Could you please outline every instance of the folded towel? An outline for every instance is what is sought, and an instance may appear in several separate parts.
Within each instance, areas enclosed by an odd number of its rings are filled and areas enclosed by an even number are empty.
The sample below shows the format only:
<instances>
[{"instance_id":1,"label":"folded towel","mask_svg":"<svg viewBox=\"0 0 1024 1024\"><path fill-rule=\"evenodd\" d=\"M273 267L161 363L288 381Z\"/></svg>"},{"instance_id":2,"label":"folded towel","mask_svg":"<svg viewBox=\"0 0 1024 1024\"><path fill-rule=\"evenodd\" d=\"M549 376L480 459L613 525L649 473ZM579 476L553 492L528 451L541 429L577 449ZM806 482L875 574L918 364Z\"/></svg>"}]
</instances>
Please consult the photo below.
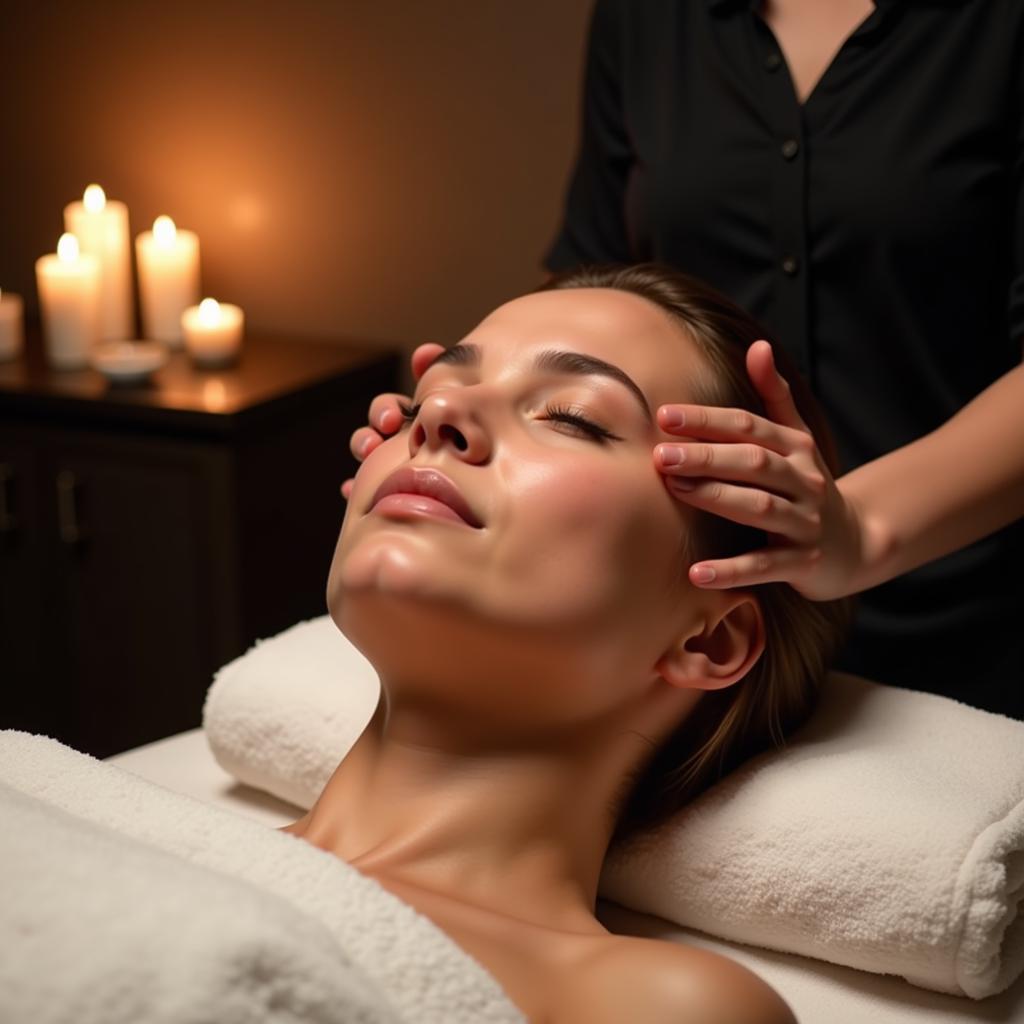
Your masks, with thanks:
<instances>
[{"instance_id":1,"label":"folded towel","mask_svg":"<svg viewBox=\"0 0 1024 1024\"><path fill-rule=\"evenodd\" d=\"M519 1022L524 1020L493 977L430 920L348 864L302 840L157 785L42 736L4 730L0 734L0 871L3 882L0 924L0 1021L42 1023L74 1020L78 1024L295 1021L352 1024Z\"/></svg>"},{"instance_id":2,"label":"folded towel","mask_svg":"<svg viewBox=\"0 0 1024 1024\"><path fill-rule=\"evenodd\" d=\"M1024 970L1024 818L1024 724L938 696L882 685L841 673L829 673L815 716L783 748L750 760L664 824L610 850L601 879L600 897L726 939L794 953L881 974L895 974L923 988L980 999L1005 990ZM213 754L223 768L240 780L309 809L373 713L380 687L372 668L325 615L263 641L218 672L204 706L204 728Z\"/></svg>"},{"instance_id":3,"label":"folded towel","mask_svg":"<svg viewBox=\"0 0 1024 1024\"><path fill-rule=\"evenodd\" d=\"M73 1020L80 1024L165 1024L192 1021L396 1022L401 1019L320 923L279 898L123 836L0 784L0 810L4 824L0 839L4 894L0 910L0 1020L49 1024Z\"/></svg>"}]
</instances>

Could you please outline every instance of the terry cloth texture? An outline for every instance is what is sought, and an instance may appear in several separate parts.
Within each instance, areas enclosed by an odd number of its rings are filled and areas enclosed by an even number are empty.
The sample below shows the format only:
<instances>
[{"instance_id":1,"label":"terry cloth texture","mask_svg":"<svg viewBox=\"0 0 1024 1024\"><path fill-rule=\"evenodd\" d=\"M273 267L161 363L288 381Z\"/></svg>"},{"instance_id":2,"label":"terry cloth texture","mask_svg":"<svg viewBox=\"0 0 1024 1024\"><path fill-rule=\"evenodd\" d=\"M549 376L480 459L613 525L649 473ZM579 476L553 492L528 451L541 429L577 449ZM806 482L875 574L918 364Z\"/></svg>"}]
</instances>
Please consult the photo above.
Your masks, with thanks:
<instances>
[{"instance_id":1,"label":"terry cloth texture","mask_svg":"<svg viewBox=\"0 0 1024 1024\"><path fill-rule=\"evenodd\" d=\"M0 876L3 880L0 921L0 1020L46 1024L75 1020L76 1024L319 1022L327 1024L478 1024L511 1024L525 1020L494 978L429 919L350 865L305 841L160 786L45 737L16 731L1 731L0 742Z\"/></svg>"}]
</instances>

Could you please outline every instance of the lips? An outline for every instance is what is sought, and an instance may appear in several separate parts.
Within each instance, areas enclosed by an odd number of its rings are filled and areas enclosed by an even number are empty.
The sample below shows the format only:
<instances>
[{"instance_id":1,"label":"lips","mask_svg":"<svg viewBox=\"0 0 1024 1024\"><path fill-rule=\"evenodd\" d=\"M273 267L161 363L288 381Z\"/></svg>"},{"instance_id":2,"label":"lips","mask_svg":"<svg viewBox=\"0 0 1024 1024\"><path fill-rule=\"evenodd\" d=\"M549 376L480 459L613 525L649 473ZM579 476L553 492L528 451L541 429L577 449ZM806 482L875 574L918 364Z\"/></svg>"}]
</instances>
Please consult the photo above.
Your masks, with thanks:
<instances>
[{"instance_id":1,"label":"lips","mask_svg":"<svg viewBox=\"0 0 1024 1024\"><path fill-rule=\"evenodd\" d=\"M481 528L484 524L474 513L453 482L439 470L431 468L417 468L406 466L393 473L385 479L374 494L370 507L372 509L380 500L389 495L399 493L420 495L431 498L446 505L471 527Z\"/></svg>"}]
</instances>

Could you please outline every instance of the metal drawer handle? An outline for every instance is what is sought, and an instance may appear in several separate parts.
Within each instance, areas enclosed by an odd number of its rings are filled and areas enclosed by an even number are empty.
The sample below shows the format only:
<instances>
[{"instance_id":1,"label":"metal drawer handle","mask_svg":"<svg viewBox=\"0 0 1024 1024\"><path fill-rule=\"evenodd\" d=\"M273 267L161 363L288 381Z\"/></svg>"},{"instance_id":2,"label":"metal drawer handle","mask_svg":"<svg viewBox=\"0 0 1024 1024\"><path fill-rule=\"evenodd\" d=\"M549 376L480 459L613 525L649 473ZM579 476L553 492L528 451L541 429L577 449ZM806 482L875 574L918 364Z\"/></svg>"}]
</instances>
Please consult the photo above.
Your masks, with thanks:
<instances>
[{"instance_id":1,"label":"metal drawer handle","mask_svg":"<svg viewBox=\"0 0 1024 1024\"><path fill-rule=\"evenodd\" d=\"M13 494L14 489L13 484L15 477L14 467L6 463L0 463L0 534L12 534L18 529L19 525L17 518L13 512L14 505Z\"/></svg>"},{"instance_id":2,"label":"metal drawer handle","mask_svg":"<svg viewBox=\"0 0 1024 1024\"><path fill-rule=\"evenodd\" d=\"M58 503L58 519L60 539L66 544L73 545L81 542L84 538L84 532L79 524L76 497L76 488L80 485L74 473L68 470L63 470L58 473L56 482Z\"/></svg>"}]
</instances>

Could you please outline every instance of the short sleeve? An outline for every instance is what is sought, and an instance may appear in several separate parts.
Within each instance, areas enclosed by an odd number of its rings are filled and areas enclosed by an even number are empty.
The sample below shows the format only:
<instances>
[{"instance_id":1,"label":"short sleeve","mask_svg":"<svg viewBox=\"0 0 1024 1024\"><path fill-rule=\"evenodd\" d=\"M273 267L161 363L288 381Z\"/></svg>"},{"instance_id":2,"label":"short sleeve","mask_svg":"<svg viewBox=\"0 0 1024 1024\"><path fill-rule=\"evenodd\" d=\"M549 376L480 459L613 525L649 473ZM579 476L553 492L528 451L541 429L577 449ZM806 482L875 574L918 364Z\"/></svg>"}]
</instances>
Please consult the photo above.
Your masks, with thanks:
<instances>
[{"instance_id":1,"label":"short sleeve","mask_svg":"<svg viewBox=\"0 0 1024 1024\"><path fill-rule=\"evenodd\" d=\"M1011 342L1016 344L1018 354L1024 355L1020 351L1024 346L1024 33L1022 31L1019 58L1016 63L1017 72L1013 159L1011 169L1011 217L1012 221L1009 304L1009 328Z\"/></svg>"},{"instance_id":2,"label":"short sleeve","mask_svg":"<svg viewBox=\"0 0 1024 1024\"><path fill-rule=\"evenodd\" d=\"M567 191L562 224L554 241L544 256L543 265L550 271L564 270L583 263L628 261L630 257L625 218L625 190L630 168L634 158L624 120L622 61L623 42L619 20L619 5L613 0L596 0L589 24L582 99L582 113L579 148Z\"/></svg>"}]
</instances>

